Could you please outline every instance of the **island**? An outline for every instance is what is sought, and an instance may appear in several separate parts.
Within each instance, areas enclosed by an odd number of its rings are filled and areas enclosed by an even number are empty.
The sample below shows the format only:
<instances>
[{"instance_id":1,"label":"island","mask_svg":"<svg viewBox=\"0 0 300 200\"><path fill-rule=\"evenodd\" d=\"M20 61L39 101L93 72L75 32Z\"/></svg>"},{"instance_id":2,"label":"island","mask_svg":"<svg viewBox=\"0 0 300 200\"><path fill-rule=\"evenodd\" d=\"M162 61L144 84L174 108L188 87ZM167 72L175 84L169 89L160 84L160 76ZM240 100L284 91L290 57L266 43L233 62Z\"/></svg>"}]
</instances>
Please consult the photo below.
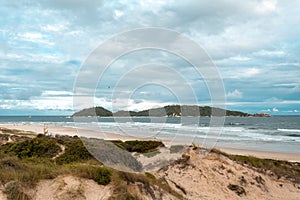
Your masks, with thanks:
<instances>
[{"instance_id":1,"label":"island","mask_svg":"<svg viewBox=\"0 0 300 200\"><path fill-rule=\"evenodd\" d=\"M74 113L71 117L86 117L90 116L103 117L142 117L146 117L150 116L155 117L197 117L202 116L206 117L215 116L223 116L248 117L270 117L270 114L263 113L259 113L251 114L239 111L226 110L226 109L210 107L210 106L185 105L167 105L167 106L156 108L148 109L140 111L128 111L122 110L114 112L109 111L109 110L99 106L84 109Z\"/></svg>"}]
</instances>

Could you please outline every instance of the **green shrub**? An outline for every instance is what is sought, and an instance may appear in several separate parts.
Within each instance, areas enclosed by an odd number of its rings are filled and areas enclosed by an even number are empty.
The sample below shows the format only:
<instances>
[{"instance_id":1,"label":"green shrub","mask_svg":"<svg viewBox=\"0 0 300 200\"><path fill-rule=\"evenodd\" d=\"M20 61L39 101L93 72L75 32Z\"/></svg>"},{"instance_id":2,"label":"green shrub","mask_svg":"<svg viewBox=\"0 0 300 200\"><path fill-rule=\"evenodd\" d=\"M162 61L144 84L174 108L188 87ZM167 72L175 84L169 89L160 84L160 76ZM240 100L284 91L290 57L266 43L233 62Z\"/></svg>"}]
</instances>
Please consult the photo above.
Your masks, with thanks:
<instances>
[{"instance_id":1,"label":"green shrub","mask_svg":"<svg viewBox=\"0 0 300 200\"><path fill-rule=\"evenodd\" d=\"M66 146L65 151L65 153L56 158L56 162L59 164L64 164L81 161L92 159L93 157L86 148L80 139L76 139L72 140L66 141L62 144Z\"/></svg>"},{"instance_id":2,"label":"green shrub","mask_svg":"<svg viewBox=\"0 0 300 200\"><path fill-rule=\"evenodd\" d=\"M118 140L116 141L110 141L113 143L117 146L121 148L130 152L146 153L151 152L157 150L158 147L162 147L165 145L160 141L141 141L135 140L131 141L127 141L123 142Z\"/></svg>"},{"instance_id":3,"label":"green shrub","mask_svg":"<svg viewBox=\"0 0 300 200\"><path fill-rule=\"evenodd\" d=\"M107 169L102 167L99 167L95 168L93 179L94 180L99 184L102 185L106 185L110 183L111 179L111 172Z\"/></svg>"},{"instance_id":4,"label":"green shrub","mask_svg":"<svg viewBox=\"0 0 300 200\"><path fill-rule=\"evenodd\" d=\"M73 174L73 175L78 176L83 178L92 179L96 182L101 185L106 185L110 183L112 174L110 170L104 167L98 167L82 164L77 164L79 165L71 166L72 169L71 170Z\"/></svg>"},{"instance_id":5,"label":"green shrub","mask_svg":"<svg viewBox=\"0 0 300 200\"><path fill-rule=\"evenodd\" d=\"M43 137L37 137L37 138L15 143L8 143L2 146L0 150L6 154L12 154L17 156L20 158L41 157L53 158L61 149L60 148L57 144L55 139Z\"/></svg>"}]
</instances>

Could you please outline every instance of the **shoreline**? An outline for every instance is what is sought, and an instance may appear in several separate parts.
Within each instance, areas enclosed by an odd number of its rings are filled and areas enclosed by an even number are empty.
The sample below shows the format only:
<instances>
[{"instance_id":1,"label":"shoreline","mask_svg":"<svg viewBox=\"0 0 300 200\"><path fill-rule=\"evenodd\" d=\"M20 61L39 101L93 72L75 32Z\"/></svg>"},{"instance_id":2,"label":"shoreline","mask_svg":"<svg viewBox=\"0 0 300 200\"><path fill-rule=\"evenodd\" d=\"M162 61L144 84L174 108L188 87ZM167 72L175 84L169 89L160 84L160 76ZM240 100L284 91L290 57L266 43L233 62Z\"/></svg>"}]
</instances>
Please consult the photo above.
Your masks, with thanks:
<instances>
[{"instance_id":1,"label":"shoreline","mask_svg":"<svg viewBox=\"0 0 300 200\"><path fill-rule=\"evenodd\" d=\"M78 133L78 129L76 128L60 126L48 126L49 132L53 135L65 135L74 136L76 135L82 137L95 138L107 140L120 140L124 141L129 140L157 140L154 138L141 138L137 137L120 135L121 134L99 132L91 130L84 129L80 129L80 134ZM275 152L270 151L252 150L233 148L222 147L216 146L215 148L220 150L225 153L235 155L250 156L265 159L282 160L292 162L300 162L300 154L295 153ZM43 132L44 125L16 124L0 124L0 128L14 129L19 130L37 133L38 134L42 134ZM177 142L173 142L173 144L180 145L192 145L190 144ZM161 140L166 144L170 142L166 140Z\"/></svg>"}]
</instances>

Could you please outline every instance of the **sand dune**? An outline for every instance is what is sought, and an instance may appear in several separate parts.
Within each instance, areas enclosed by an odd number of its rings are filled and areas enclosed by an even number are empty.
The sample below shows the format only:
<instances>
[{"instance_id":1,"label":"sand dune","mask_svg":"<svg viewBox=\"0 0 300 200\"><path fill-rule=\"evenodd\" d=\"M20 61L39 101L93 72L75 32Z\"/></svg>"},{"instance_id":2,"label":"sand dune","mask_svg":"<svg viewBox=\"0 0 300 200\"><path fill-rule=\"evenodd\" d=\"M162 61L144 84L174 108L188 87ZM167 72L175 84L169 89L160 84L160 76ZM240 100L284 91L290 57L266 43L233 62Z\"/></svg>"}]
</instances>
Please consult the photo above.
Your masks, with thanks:
<instances>
[{"instance_id":1,"label":"sand dune","mask_svg":"<svg viewBox=\"0 0 300 200\"><path fill-rule=\"evenodd\" d=\"M163 147L160 149L161 153L142 164L155 175L156 179L162 180L174 190L181 194L183 198L192 200L199 199L204 200L241 199L258 200L262 199L273 200L280 200L285 199L294 200L298 200L300 195L300 186L299 181L293 179L293 177L280 176L270 170L262 170L258 168L235 161L225 154L215 150L202 157L203 149L195 146L191 146L186 149L182 156L175 154L171 156L169 151ZM92 180L67 175L48 180L42 180L38 182L34 188L30 189L25 192L33 199L88 199L92 200L97 199L109 199L116 185L101 186ZM143 183L138 182L132 183L128 182L127 186L131 192L143 199L179 199L167 191L163 190L156 186L150 186L152 193L148 193L144 189ZM249 155L264 158L280 159L285 160L300 161L298 154L281 153L232 149L221 150L231 154ZM22 134L32 135L32 132L42 133L43 125L6 125L0 125L1 128L23 130ZM48 128L52 134L71 135L77 135L76 129L66 127L52 126ZM175 161L167 164L161 168L153 167L150 162L155 162L160 159L168 156ZM94 131L86 130L81 132L86 133L85 137L98 137L102 134ZM6 200L4 190L5 186L0 184L0 199ZM117 134L106 134L107 139L119 139ZM128 140L133 138L121 136L122 139Z\"/></svg>"}]
</instances>

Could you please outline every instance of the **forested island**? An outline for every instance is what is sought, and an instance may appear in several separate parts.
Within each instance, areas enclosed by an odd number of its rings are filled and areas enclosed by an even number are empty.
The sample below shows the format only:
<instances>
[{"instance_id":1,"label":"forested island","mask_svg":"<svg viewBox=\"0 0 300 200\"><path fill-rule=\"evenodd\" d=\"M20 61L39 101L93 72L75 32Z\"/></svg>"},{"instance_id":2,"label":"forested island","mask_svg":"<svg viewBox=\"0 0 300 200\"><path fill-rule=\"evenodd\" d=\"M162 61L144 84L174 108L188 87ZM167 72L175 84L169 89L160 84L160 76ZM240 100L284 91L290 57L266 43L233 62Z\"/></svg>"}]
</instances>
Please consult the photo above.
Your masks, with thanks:
<instances>
[{"instance_id":1,"label":"forested island","mask_svg":"<svg viewBox=\"0 0 300 200\"><path fill-rule=\"evenodd\" d=\"M120 117L124 117L128 116L135 117L146 117L150 116L159 117L179 117L184 116L188 117L205 116L209 117L210 116L225 116L223 115L229 116L248 117L255 116L266 117L270 115L266 114L251 114L239 111L226 110L219 108L215 108L208 106L184 105L170 105L162 107L150 109L139 111L125 111L123 110L115 112L112 112L100 106L84 109L73 114L72 117L85 117L89 116L106 117L113 117L111 116Z\"/></svg>"}]
</instances>

